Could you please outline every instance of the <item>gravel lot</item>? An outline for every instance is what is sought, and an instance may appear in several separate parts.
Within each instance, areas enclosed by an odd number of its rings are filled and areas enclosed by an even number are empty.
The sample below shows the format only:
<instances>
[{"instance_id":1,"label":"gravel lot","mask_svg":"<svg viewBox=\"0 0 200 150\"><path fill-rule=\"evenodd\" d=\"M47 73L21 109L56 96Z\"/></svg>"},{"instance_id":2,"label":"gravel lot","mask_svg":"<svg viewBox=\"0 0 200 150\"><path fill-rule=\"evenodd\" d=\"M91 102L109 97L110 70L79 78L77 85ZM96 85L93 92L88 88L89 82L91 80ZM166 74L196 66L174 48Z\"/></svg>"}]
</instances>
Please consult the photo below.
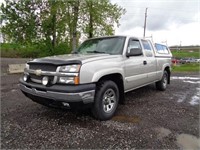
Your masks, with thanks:
<instances>
[{"instance_id":1,"label":"gravel lot","mask_svg":"<svg viewBox=\"0 0 200 150\"><path fill-rule=\"evenodd\" d=\"M2 59L1 62L1 149L42 149L46 148L51 149L98 149L114 149L118 148L123 149L127 148L146 149L200 149L199 128L199 123L200 79L198 73L182 74L173 74L170 86L168 88L164 93L156 90L154 85L147 86L126 94L126 101L125 105L120 105L114 118L108 121L98 121L93 118L89 111L83 111L73 112L69 110L64 110L49 108L45 107L33 102L22 94L18 87L18 81L21 75L20 74L8 75L6 73L6 64L16 62L11 59ZM15 61L18 63L23 63L27 59Z\"/></svg>"}]
</instances>

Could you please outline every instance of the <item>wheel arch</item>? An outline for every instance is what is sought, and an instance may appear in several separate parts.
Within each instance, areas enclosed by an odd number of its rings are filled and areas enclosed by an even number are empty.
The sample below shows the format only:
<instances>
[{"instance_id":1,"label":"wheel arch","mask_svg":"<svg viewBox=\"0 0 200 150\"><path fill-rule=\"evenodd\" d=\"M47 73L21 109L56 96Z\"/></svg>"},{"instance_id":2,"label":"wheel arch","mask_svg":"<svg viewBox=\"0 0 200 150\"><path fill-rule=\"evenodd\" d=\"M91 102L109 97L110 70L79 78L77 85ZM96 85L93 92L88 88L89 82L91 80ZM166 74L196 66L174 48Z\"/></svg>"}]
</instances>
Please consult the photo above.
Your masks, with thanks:
<instances>
[{"instance_id":1,"label":"wheel arch","mask_svg":"<svg viewBox=\"0 0 200 150\"><path fill-rule=\"evenodd\" d=\"M164 70L165 71L167 71L168 75L168 84L170 84L170 78L171 74L170 67L168 66L166 66Z\"/></svg>"},{"instance_id":2,"label":"wheel arch","mask_svg":"<svg viewBox=\"0 0 200 150\"><path fill-rule=\"evenodd\" d=\"M97 82L97 84L101 82L102 81L110 80L114 82L115 82L118 87L119 91L119 103L122 104L123 104L125 100L124 89L124 85L123 76L119 73L113 73L111 74L105 75L100 78L99 79Z\"/></svg>"}]
</instances>

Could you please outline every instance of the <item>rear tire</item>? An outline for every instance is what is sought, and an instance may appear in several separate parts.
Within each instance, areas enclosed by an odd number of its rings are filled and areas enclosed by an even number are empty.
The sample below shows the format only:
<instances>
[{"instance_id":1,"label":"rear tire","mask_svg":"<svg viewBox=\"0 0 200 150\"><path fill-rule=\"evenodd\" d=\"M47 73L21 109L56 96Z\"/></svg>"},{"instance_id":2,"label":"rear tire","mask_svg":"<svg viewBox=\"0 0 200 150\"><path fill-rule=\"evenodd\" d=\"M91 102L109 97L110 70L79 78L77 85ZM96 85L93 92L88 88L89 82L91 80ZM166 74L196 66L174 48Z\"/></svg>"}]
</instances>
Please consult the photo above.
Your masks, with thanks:
<instances>
[{"instance_id":1,"label":"rear tire","mask_svg":"<svg viewBox=\"0 0 200 150\"><path fill-rule=\"evenodd\" d=\"M166 70L165 69L162 79L160 81L156 82L156 89L161 91L165 91L167 87L168 81L168 74Z\"/></svg>"},{"instance_id":2,"label":"rear tire","mask_svg":"<svg viewBox=\"0 0 200 150\"><path fill-rule=\"evenodd\" d=\"M112 118L116 111L118 105L119 99L119 92L118 87L115 82L111 81L101 81L97 86L95 97L94 106L92 108L92 112L95 118L99 119L100 120L107 120L111 118Z\"/></svg>"}]
</instances>

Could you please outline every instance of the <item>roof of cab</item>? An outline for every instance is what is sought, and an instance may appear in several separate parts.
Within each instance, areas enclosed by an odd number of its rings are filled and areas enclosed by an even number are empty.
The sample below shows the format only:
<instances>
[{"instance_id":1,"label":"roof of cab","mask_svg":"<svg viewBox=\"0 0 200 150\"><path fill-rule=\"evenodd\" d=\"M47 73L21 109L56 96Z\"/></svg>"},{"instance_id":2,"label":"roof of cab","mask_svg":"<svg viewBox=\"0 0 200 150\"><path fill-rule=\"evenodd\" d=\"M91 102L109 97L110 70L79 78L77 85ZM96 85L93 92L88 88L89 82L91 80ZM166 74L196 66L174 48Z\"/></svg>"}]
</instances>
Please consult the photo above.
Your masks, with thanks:
<instances>
[{"instance_id":1,"label":"roof of cab","mask_svg":"<svg viewBox=\"0 0 200 150\"><path fill-rule=\"evenodd\" d=\"M103 38L116 37L121 37L132 38L141 39L145 39L143 38L129 35L112 35L110 36L103 36L97 37L89 38L86 40L91 39L96 39Z\"/></svg>"}]
</instances>

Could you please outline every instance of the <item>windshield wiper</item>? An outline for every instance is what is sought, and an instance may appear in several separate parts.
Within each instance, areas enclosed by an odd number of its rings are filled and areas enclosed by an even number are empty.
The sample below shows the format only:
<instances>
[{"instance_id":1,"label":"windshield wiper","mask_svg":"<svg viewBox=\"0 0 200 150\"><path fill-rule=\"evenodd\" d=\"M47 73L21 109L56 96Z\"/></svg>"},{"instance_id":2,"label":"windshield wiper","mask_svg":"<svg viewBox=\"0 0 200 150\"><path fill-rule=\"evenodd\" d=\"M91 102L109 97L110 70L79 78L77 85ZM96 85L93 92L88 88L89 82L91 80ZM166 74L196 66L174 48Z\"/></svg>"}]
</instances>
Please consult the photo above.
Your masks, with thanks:
<instances>
[{"instance_id":1,"label":"windshield wiper","mask_svg":"<svg viewBox=\"0 0 200 150\"><path fill-rule=\"evenodd\" d=\"M102 52L94 50L95 51L87 51L87 53L104 53L106 52Z\"/></svg>"}]
</instances>

